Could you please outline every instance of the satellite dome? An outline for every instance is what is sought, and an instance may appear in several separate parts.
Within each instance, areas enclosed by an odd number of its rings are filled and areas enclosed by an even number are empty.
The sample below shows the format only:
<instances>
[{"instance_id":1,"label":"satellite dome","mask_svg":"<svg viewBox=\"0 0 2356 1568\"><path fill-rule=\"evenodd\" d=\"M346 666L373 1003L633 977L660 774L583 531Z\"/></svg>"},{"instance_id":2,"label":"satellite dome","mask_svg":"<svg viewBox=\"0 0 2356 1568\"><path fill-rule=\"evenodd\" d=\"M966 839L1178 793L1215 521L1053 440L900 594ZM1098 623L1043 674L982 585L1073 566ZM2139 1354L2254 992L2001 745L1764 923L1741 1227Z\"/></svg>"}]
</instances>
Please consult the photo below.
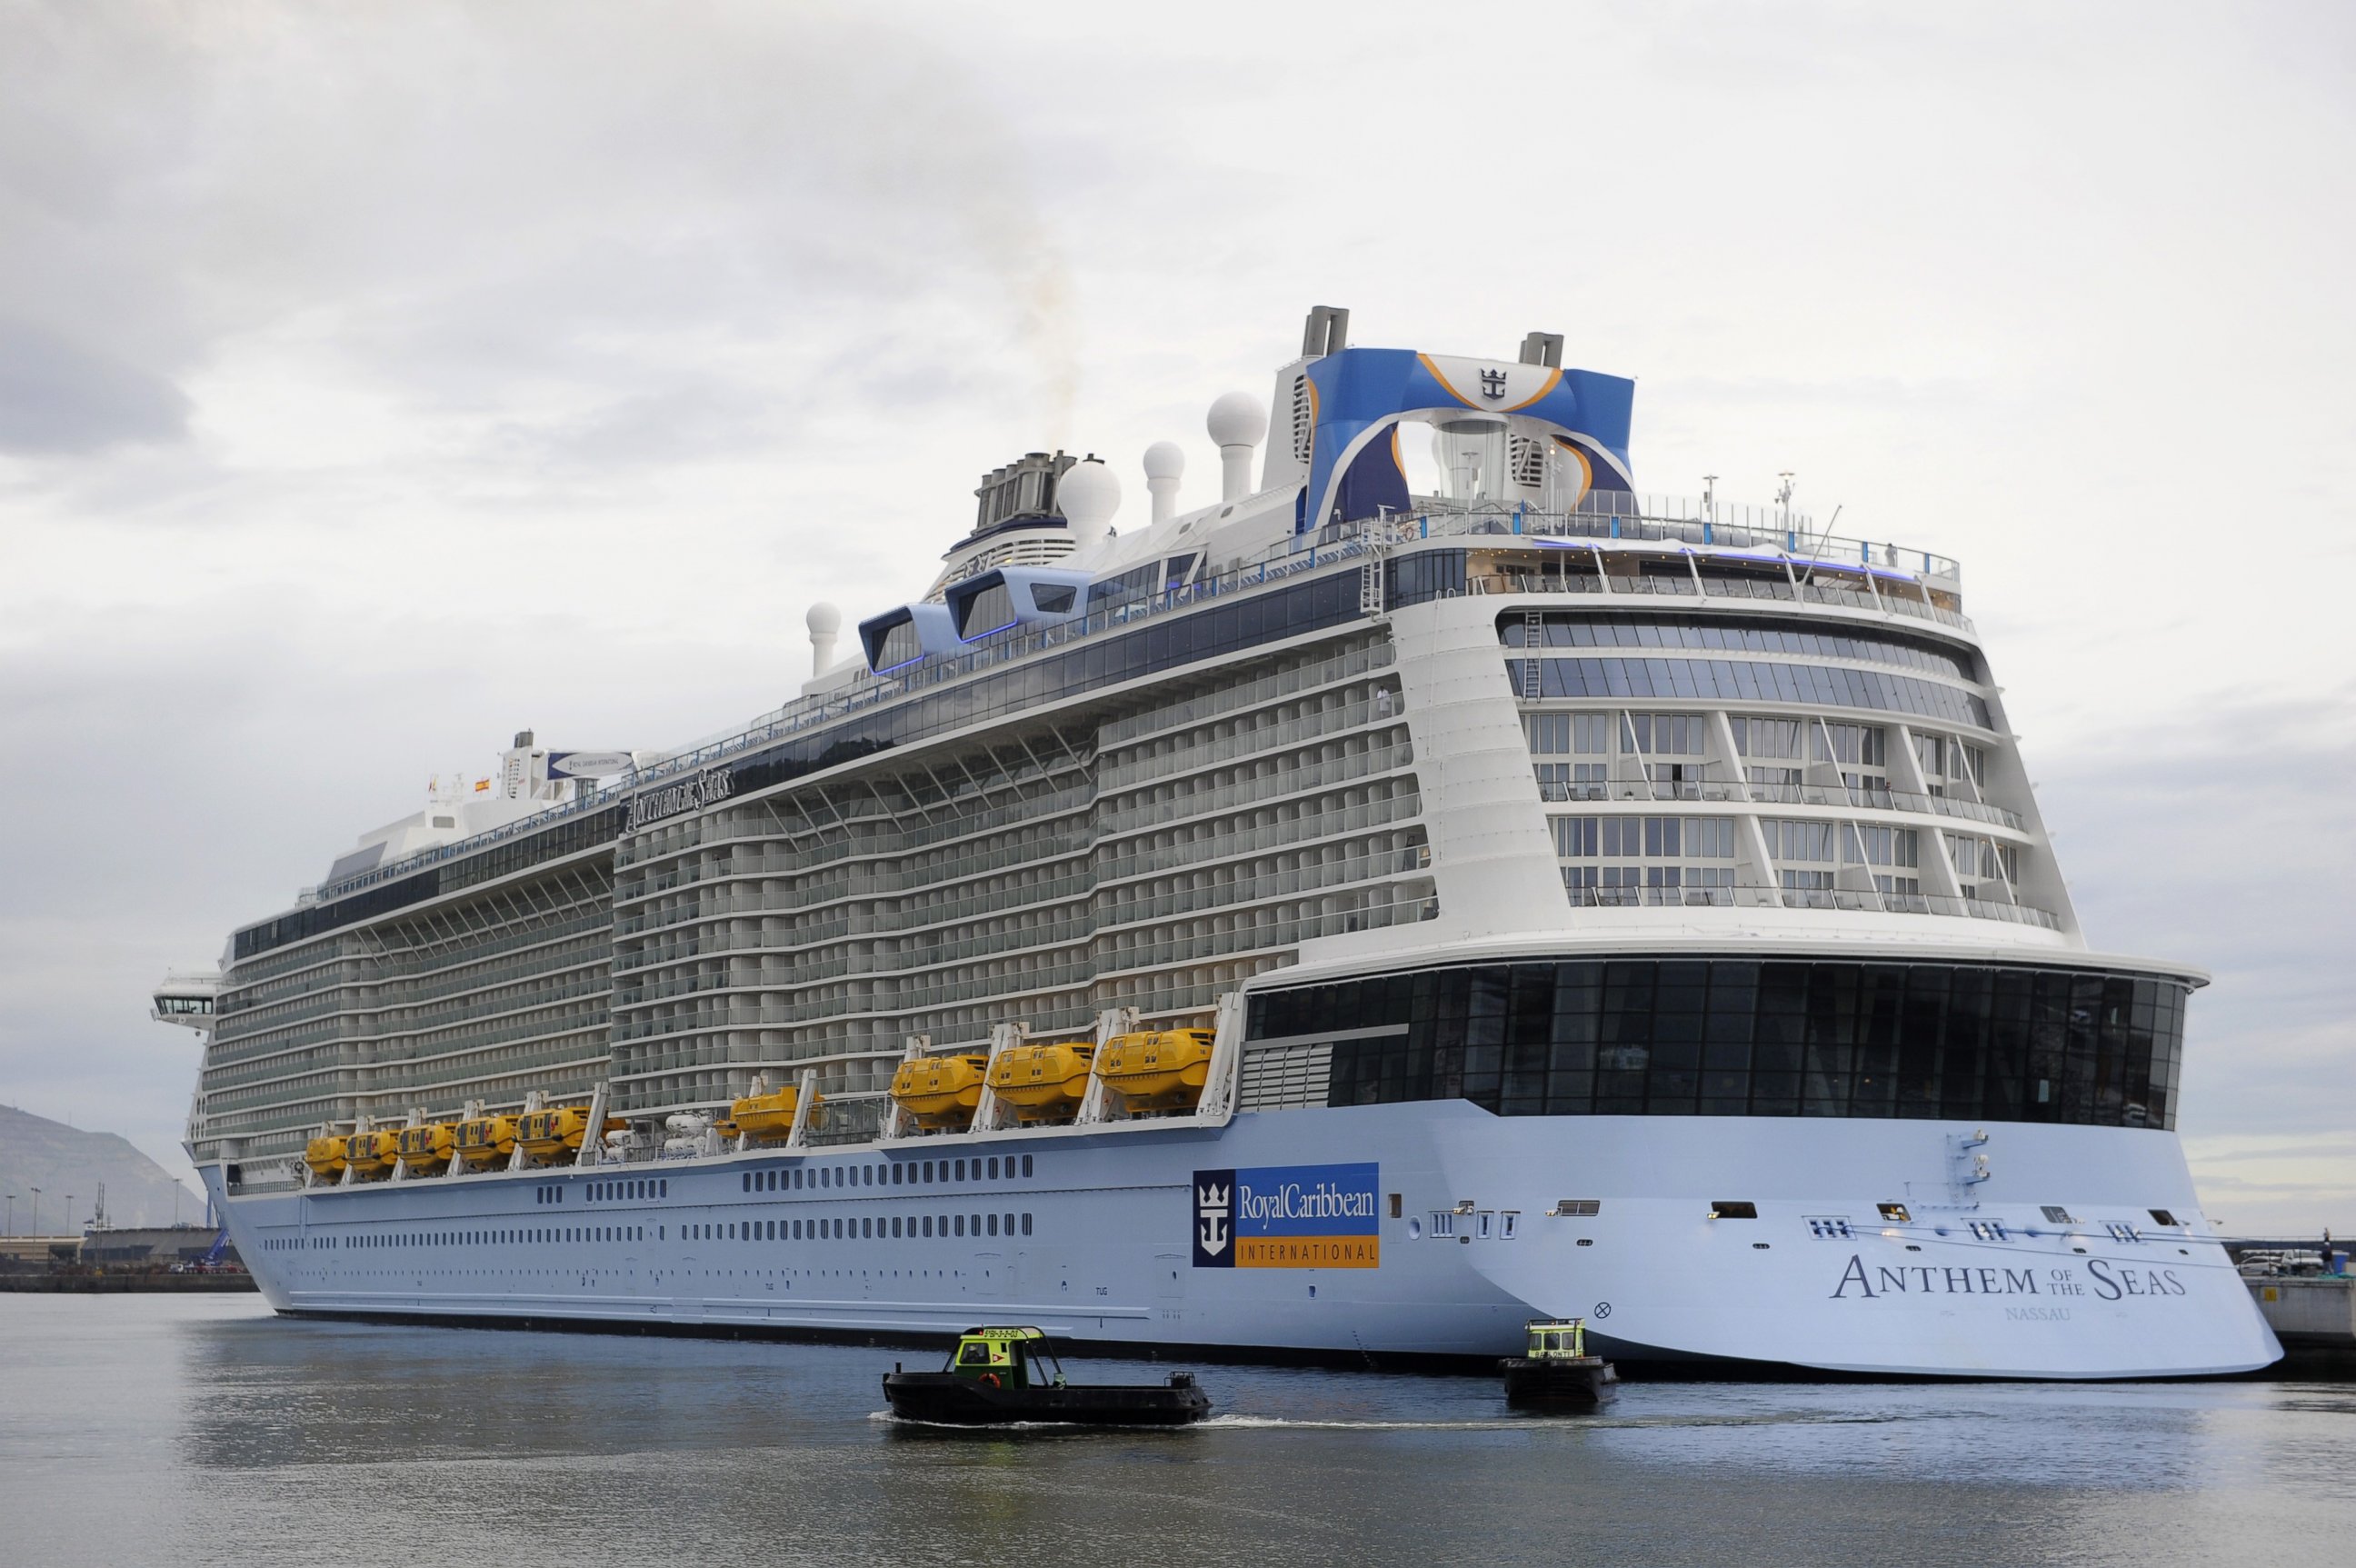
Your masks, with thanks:
<instances>
[{"instance_id":1,"label":"satellite dome","mask_svg":"<svg viewBox=\"0 0 2356 1568\"><path fill-rule=\"evenodd\" d=\"M1085 542L1103 533L1120 503L1120 488L1117 478L1104 463L1092 456L1068 468L1056 482L1055 499L1074 538Z\"/></svg>"},{"instance_id":2,"label":"satellite dome","mask_svg":"<svg viewBox=\"0 0 2356 1568\"><path fill-rule=\"evenodd\" d=\"M831 603L821 601L812 605L806 615L806 628L812 636L832 636L840 631L842 619L841 611Z\"/></svg>"},{"instance_id":3,"label":"satellite dome","mask_svg":"<svg viewBox=\"0 0 2356 1568\"><path fill-rule=\"evenodd\" d=\"M1265 438L1269 424L1267 410L1259 401L1247 392L1230 392L1216 398L1207 413L1206 428L1213 442L1221 446L1256 446Z\"/></svg>"},{"instance_id":4,"label":"satellite dome","mask_svg":"<svg viewBox=\"0 0 2356 1568\"><path fill-rule=\"evenodd\" d=\"M1149 446L1143 454L1143 468L1149 479L1168 478L1173 479L1182 478L1185 464L1184 452L1176 443L1160 440Z\"/></svg>"}]
</instances>

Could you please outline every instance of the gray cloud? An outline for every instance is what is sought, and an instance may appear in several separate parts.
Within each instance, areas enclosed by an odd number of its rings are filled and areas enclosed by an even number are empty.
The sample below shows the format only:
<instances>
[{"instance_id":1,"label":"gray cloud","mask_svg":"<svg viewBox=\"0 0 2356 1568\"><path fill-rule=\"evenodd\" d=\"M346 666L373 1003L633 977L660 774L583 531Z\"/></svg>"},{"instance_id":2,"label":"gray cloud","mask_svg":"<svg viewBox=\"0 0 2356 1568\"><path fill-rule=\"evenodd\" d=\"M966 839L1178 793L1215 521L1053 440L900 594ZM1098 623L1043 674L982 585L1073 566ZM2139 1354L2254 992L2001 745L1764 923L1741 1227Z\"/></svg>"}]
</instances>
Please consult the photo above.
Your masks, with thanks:
<instances>
[{"instance_id":1,"label":"gray cloud","mask_svg":"<svg viewBox=\"0 0 2356 1568\"><path fill-rule=\"evenodd\" d=\"M2083 924L2096 949L2185 961L2212 973L2190 1011L2180 1123L2204 1189L2235 1228L2298 1229L2335 1216L2356 1179L2356 1143L2334 1090L2356 1079L2356 966L2349 962L2348 889L2356 884L2356 823L2327 803L2356 767L2356 686L2320 704L2289 703L2252 693L2233 693L2183 723L2110 732L2044 760L2040 797Z\"/></svg>"},{"instance_id":2,"label":"gray cloud","mask_svg":"<svg viewBox=\"0 0 2356 1568\"><path fill-rule=\"evenodd\" d=\"M0 454L88 456L127 443L171 441L186 435L191 403L185 393L168 380L33 325L0 318Z\"/></svg>"}]
</instances>

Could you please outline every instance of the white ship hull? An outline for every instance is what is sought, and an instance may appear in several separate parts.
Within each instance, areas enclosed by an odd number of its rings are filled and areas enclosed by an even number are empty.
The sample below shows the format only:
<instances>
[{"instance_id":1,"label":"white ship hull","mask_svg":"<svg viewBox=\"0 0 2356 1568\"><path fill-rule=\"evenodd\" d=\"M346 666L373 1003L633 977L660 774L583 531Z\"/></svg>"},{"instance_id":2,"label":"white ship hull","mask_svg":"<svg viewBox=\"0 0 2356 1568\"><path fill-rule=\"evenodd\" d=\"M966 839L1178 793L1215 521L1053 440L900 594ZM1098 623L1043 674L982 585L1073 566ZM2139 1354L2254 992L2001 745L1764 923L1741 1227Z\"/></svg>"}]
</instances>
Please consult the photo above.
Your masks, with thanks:
<instances>
[{"instance_id":1,"label":"white ship hull","mask_svg":"<svg viewBox=\"0 0 2356 1568\"><path fill-rule=\"evenodd\" d=\"M2092 1379L2233 1373L2271 1363L2280 1350L2205 1225L2156 1226L2151 1209L2194 1214L2193 1188L2172 1133L2003 1124L1991 1131L2001 1173L1973 1188L1954 1186L1957 1149L1976 1130L1950 1122L1636 1117L1497 1118L1459 1101L1241 1114L1227 1125L927 1139L879 1151L743 1155L629 1167L627 1181L663 1183L661 1197L589 1199L617 1167L547 1170L216 1199L266 1296L281 1311L561 1321L616 1326L897 1337L947 1334L982 1320L1032 1322L1075 1343L1311 1358L1492 1357L1512 1352L1528 1316L1585 1316L1605 1354L1631 1362L1703 1359L1880 1375ZM1376 1165L1373 1267L1203 1266L1194 1243L1202 1170ZM1034 1155L1033 1177L747 1193L746 1173L854 1167L1019 1152ZM878 1228L954 1213L980 1235L833 1240L833 1219ZM1593 1216L1548 1214L1565 1197L1595 1200ZM1757 1219L1710 1218L1731 1201L1754 1204ZM1894 1201L1909 1218L1883 1223L1877 1206ZM791 1240L821 1219L829 1240Z\"/></svg>"}]
</instances>

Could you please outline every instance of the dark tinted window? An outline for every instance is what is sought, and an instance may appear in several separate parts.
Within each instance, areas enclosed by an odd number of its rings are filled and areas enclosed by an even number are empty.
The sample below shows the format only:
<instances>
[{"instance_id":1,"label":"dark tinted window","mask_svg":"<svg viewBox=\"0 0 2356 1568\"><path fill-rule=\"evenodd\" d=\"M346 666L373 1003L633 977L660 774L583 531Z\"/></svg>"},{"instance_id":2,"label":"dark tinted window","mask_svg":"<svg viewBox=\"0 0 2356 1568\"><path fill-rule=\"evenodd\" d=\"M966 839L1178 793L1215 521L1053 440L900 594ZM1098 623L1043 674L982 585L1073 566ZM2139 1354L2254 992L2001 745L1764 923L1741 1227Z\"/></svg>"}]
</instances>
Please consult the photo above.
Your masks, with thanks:
<instances>
[{"instance_id":1,"label":"dark tinted window","mask_svg":"<svg viewBox=\"0 0 2356 1568\"><path fill-rule=\"evenodd\" d=\"M904 618L884 629L877 642L872 668L879 672L891 670L922 657L924 650L920 631L912 619Z\"/></svg>"},{"instance_id":2,"label":"dark tinted window","mask_svg":"<svg viewBox=\"0 0 2356 1568\"><path fill-rule=\"evenodd\" d=\"M1387 598L1392 608L1464 592L1466 582L1466 552L1458 549L1419 552L1392 560L1387 564Z\"/></svg>"},{"instance_id":3,"label":"dark tinted window","mask_svg":"<svg viewBox=\"0 0 2356 1568\"><path fill-rule=\"evenodd\" d=\"M1993 727L1985 700L1975 693L1929 680L1843 667L1762 662L1750 660L1509 658L1507 667L1519 694L1527 701L1552 698L1670 698L1801 703L1894 712L1989 729Z\"/></svg>"},{"instance_id":4,"label":"dark tinted window","mask_svg":"<svg viewBox=\"0 0 2356 1568\"><path fill-rule=\"evenodd\" d=\"M1703 650L1738 653L1797 655L1874 662L1918 670L1947 679L1977 681L1970 654L1930 639L1892 632L1861 633L1845 627L1837 628L1767 623L1746 618L1693 616L1663 618L1636 615L1569 615L1551 613L1542 618L1537 645L1548 648L1637 648ZM1514 649L1532 646L1526 617L1508 615L1497 623L1502 643Z\"/></svg>"},{"instance_id":5,"label":"dark tinted window","mask_svg":"<svg viewBox=\"0 0 2356 1568\"><path fill-rule=\"evenodd\" d=\"M959 633L965 639L973 639L1015 624L1017 620L1010 590L1002 581L983 589L965 601Z\"/></svg>"},{"instance_id":6,"label":"dark tinted window","mask_svg":"<svg viewBox=\"0 0 2356 1568\"><path fill-rule=\"evenodd\" d=\"M1341 1106L1462 1097L1504 1115L1625 1114L1850 1116L2172 1127L2183 1031L2184 985L2146 976L1976 965L1696 958L1466 966L1264 993L1252 998L1248 1038L1271 1041L1399 1025L1396 1034L1333 1043L1328 1104Z\"/></svg>"}]
</instances>

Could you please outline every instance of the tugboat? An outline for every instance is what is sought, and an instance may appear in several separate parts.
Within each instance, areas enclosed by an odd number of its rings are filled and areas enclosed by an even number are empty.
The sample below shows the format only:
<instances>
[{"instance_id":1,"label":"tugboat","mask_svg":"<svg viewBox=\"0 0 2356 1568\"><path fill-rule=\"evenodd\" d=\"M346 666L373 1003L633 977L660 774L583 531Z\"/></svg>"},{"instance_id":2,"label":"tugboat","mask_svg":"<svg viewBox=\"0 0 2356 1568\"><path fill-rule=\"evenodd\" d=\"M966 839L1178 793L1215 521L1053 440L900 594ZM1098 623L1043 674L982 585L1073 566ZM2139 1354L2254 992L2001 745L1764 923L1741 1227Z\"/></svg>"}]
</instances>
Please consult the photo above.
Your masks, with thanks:
<instances>
[{"instance_id":1,"label":"tugboat","mask_svg":"<svg viewBox=\"0 0 2356 1568\"><path fill-rule=\"evenodd\" d=\"M1616 1395L1618 1380L1612 1364L1586 1353L1582 1318L1532 1320L1526 1324L1527 1345L1525 1356L1502 1360L1509 1405L1591 1407Z\"/></svg>"},{"instance_id":2,"label":"tugboat","mask_svg":"<svg viewBox=\"0 0 2356 1568\"><path fill-rule=\"evenodd\" d=\"M962 1425L984 1425L1032 1422L1122 1426L1187 1424L1208 1415L1212 1403L1189 1372L1172 1373L1164 1385L1070 1385L1045 1334L1035 1326L978 1326L962 1333L942 1371L911 1373L898 1369L883 1378L884 1391L894 1413L908 1420Z\"/></svg>"}]
</instances>

